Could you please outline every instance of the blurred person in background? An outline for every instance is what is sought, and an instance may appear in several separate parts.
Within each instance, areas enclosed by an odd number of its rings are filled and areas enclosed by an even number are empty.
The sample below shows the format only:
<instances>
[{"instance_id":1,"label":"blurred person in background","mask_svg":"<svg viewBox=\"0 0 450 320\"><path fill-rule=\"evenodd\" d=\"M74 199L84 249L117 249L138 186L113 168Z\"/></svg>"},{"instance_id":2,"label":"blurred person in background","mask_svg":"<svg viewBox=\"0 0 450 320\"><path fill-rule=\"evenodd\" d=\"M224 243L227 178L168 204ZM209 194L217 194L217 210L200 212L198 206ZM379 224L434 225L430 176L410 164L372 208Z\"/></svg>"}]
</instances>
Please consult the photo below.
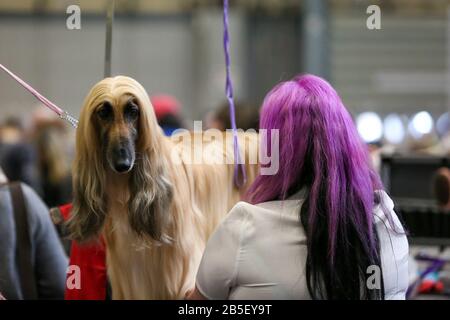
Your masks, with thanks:
<instances>
[{"instance_id":1,"label":"blurred person in background","mask_svg":"<svg viewBox=\"0 0 450 320\"><path fill-rule=\"evenodd\" d=\"M174 97L169 95L162 94L160 95L155 95L150 98L152 104L154 109L157 120L159 125L163 130L165 135L170 136L175 130L180 128L184 128L183 122L180 114L181 106L180 102Z\"/></svg>"},{"instance_id":2,"label":"blurred person in background","mask_svg":"<svg viewBox=\"0 0 450 320\"><path fill-rule=\"evenodd\" d=\"M37 167L40 179L40 185L44 202L50 207L58 206L67 203L71 201L72 188L69 153L67 149L68 141L66 124L62 121L54 114L45 109L39 108L33 115L34 130L33 135L33 141L37 154Z\"/></svg>"},{"instance_id":3,"label":"blurred person in background","mask_svg":"<svg viewBox=\"0 0 450 320\"><path fill-rule=\"evenodd\" d=\"M48 209L36 193L28 185L21 183L8 183L0 167L0 291L8 300L33 299L63 299L64 295L66 276L66 269L68 265L68 261L49 215Z\"/></svg>"},{"instance_id":4,"label":"blurred person in background","mask_svg":"<svg viewBox=\"0 0 450 320\"><path fill-rule=\"evenodd\" d=\"M251 105L246 104L238 102L235 105L236 125L238 129L248 130L249 129L253 129L258 130L258 122L259 120L258 109ZM207 116L206 123L207 128L214 128L219 130L224 131L231 128L230 114L228 102L224 102L224 103L220 105L218 109Z\"/></svg>"},{"instance_id":5,"label":"blurred person in background","mask_svg":"<svg viewBox=\"0 0 450 320\"><path fill-rule=\"evenodd\" d=\"M407 139L407 147L409 152L413 154L420 154L424 155L437 156L441 155L445 152L436 133L432 132L433 133L426 134L420 137L412 137L410 135Z\"/></svg>"},{"instance_id":6,"label":"blurred person in background","mask_svg":"<svg viewBox=\"0 0 450 320\"><path fill-rule=\"evenodd\" d=\"M0 125L0 165L3 169L6 176L9 179L13 181L23 181L32 187L37 191L39 191L39 185L38 178L35 166L36 160L36 154L32 145L26 141L24 128L21 119L12 117L7 119L4 123Z\"/></svg>"},{"instance_id":7,"label":"blurred person in background","mask_svg":"<svg viewBox=\"0 0 450 320\"><path fill-rule=\"evenodd\" d=\"M369 155L372 162L372 164L377 173L380 173L381 167L381 157L383 148L383 144L380 142L374 142L376 143L371 143L367 144Z\"/></svg>"},{"instance_id":8,"label":"blurred person in background","mask_svg":"<svg viewBox=\"0 0 450 320\"><path fill-rule=\"evenodd\" d=\"M0 185L4 184L8 182L8 180L6 176L0 166Z\"/></svg>"}]
</instances>

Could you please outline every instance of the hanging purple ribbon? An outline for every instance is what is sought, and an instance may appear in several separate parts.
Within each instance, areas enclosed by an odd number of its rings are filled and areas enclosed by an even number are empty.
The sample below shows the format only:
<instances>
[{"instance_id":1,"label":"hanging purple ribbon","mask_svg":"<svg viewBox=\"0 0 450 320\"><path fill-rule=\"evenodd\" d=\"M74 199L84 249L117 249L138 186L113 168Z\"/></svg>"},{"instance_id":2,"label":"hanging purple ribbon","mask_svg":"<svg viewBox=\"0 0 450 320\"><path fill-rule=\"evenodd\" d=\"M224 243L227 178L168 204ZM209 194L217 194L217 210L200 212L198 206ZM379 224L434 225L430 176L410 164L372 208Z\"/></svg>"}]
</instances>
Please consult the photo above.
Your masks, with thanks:
<instances>
[{"instance_id":1,"label":"hanging purple ribbon","mask_svg":"<svg viewBox=\"0 0 450 320\"><path fill-rule=\"evenodd\" d=\"M239 188L243 186L246 182L247 178L246 177L245 167L241 160L238 138L235 114L235 108L233 96L233 87L231 77L230 67L230 63L229 44L230 40L228 24L228 0L223 0L223 20L224 28L223 41L225 58L226 74L226 82L225 91L227 99L229 104L230 114L230 118L233 134L234 160L235 160L234 175L234 181L235 185Z\"/></svg>"},{"instance_id":2,"label":"hanging purple ribbon","mask_svg":"<svg viewBox=\"0 0 450 320\"><path fill-rule=\"evenodd\" d=\"M2 69L27 90L40 101L51 110L57 114L58 114L60 118L65 120L69 122L74 128L77 128L78 120L70 115L65 111L60 108L41 94L27 83L4 66L0 63L0 68Z\"/></svg>"}]
</instances>

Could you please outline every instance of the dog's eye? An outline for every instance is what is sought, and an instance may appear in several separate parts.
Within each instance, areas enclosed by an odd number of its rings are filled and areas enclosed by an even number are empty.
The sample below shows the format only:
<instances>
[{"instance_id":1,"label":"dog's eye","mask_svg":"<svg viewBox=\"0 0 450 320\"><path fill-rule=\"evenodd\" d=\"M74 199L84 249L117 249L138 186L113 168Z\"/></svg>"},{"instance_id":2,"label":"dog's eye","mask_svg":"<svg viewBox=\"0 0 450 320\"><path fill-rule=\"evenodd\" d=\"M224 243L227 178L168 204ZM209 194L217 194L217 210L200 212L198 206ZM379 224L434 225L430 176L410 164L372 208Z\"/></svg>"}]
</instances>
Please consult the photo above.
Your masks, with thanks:
<instances>
[{"instance_id":1,"label":"dog's eye","mask_svg":"<svg viewBox=\"0 0 450 320\"><path fill-rule=\"evenodd\" d=\"M139 109L135 102L134 101L130 101L127 105L125 111L125 116L130 119L133 120L135 120L139 115Z\"/></svg>"},{"instance_id":2,"label":"dog's eye","mask_svg":"<svg viewBox=\"0 0 450 320\"><path fill-rule=\"evenodd\" d=\"M128 110L128 114L131 118L135 118L139 115L139 111L138 108L130 108L129 112Z\"/></svg>"},{"instance_id":3,"label":"dog's eye","mask_svg":"<svg viewBox=\"0 0 450 320\"><path fill-rule=\"evenodd\" d=\"M110 103L106 102L99 108L98 107L97 114L100 119L105 120L109 118L111 114L112 110L112 107Z\"/></svg>"}]
</instances>

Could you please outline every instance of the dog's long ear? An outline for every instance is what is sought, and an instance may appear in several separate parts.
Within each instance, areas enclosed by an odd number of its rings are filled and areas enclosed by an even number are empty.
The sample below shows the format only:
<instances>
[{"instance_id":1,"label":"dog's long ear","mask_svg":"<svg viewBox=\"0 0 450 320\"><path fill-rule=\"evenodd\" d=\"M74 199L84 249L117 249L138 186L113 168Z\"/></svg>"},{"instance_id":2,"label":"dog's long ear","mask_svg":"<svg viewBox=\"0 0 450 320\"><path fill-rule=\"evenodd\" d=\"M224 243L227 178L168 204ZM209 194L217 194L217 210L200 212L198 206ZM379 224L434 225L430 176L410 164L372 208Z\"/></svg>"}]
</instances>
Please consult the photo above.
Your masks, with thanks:
<instances>
[{"instance_id":1,"label":"dog's long ear","mask_svg":"<svg viewBox=\"0 0 450 320\"><path fill-rule=\"evenodd\" d=\"M105 184L105 176L101 154L101 150L99 138L92 119L93 106L98 98L101 86L97 85L91 91L88 95L81 113L76 135L76 152L73 167L73 206L70 218L66 225L71 238L81 243L96 239L104 223L106 215Z\"/></svg>"},{"instance_id":2,"label":"dog's long ear","mask_svg":"<svg viewBox=\"0 0 450 320\"><path fill-rule=\"evenodd\" d=\"M132 229L140 236L147 236L156 241L162 243L170 243L170 237L168 231L171 217L170 212L170 207L172 202L173 190L172 184L167 177L166 169L162 161L160 155L151 156L149 153L144 153L137 161L133 170L130 186L129 217L129 222Z\"/></svg>"},{"instance_id":3,"label":"dog's long ear","mask_svg":"<svg viewBox=\"0 0 450 320\"><path fill-rule=\"evenodd\" d=\"M158 125L154 113L153 109L148 98L143 98L146 100L138 99L140 107L140 115L138 131L138 140L136 144L137 155L135 165L132 171L129 188L130 188L129 211L129 222L132 229L140 236L147 236L156 241L162 243L166 243L170 242L170 235L167 233L171 217L169 210L172 202L173 192L173 187L169 177L166 152L164 143L164 139L161 129Z\"/></svg>"}]
</instances>

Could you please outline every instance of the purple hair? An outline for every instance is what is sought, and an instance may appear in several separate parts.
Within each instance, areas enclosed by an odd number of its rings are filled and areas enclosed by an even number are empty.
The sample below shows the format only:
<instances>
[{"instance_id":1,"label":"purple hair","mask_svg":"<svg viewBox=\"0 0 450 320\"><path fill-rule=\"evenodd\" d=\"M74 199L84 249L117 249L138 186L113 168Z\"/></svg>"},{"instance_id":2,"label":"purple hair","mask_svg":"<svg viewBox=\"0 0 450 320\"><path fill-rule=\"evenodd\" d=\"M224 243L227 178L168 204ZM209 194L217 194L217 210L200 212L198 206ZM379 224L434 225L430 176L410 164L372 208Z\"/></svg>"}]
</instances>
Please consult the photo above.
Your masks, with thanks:
<instances>
[{"instance_id":1,"label":"purple hair","mask_svg":"<svg viewBox=\"0 0 450 320\"><path fill-rule=\"evenodd\" d=\"M366 266L373 264L380 264L378 239L374 227L373 207L377 200L374 191L383 188L379 177L372 167L367 148L361 139L356 129L351 116L344 106L339 96L329 83L319 77L311 75L303 75L277 85L266 96L261 109L260 122L260 129L279 129L279 171L273 175L259 175L247 193L248 200L253 204L274 200L282 200L304 188L306 192L306 198L300 214L301 221L307 233L308 245L308 255L307 268L308 288L313 298L357 298L375 296L364 288L361 296L361 286L365 288ZM266 143L270 146L270 140L261 142ZM352 277L360 280L355 283Z\"/></svg>"}]
</instances>

